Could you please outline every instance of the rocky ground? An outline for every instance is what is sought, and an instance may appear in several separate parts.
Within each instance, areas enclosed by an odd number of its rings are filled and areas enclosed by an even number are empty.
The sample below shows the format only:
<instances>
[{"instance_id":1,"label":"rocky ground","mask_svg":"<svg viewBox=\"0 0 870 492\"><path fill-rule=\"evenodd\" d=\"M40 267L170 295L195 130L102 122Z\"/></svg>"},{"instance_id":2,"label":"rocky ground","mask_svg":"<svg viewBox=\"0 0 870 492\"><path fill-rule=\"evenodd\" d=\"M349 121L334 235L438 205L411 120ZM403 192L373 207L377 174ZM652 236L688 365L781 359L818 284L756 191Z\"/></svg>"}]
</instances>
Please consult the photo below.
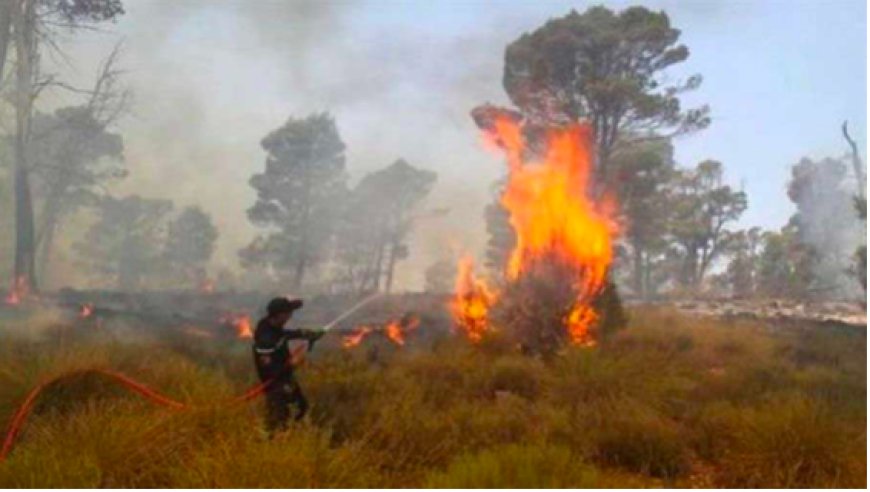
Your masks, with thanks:
<instances>
[{"instance_id":1,"label":"rocky ground","mask_svg":"<svg viewBox=\"0 0 870 492\"><path fill-rule=\"evenodd\" d=\"M678 301L671 303L675 308L689 315L706 316L721 318L745 318L765 320L777 323L784 322L812 322L825 325L838 325L859 328L866 328L867 320L867 314L866 307L859 303L841 302L801 302L789 300L711 300L709 301Z\"/></svg>"}]
</instances>

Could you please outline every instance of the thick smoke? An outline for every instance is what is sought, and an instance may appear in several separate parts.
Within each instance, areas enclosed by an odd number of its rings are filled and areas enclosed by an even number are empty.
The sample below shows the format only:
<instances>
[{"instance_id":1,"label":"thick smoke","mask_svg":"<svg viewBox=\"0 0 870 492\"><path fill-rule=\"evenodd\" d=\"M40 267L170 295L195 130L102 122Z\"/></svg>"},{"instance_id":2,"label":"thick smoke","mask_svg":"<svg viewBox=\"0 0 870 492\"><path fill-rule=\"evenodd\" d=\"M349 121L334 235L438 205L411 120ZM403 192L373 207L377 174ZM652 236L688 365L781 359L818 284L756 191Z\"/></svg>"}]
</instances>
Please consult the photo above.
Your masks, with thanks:
<instances>
[{"instance_id":1,"label":"thick smoke","mask_svg":"<svg viewBox=\"0 0 870 492\"><path fill-rule=\"evenodd\" d=\"M411 245L412 256L398 267L398 288L421 288L424 268L448 250L480 250L485 240L481 212L489 197L488 188L501 169L495 157L482 150L467 110L483 100L503 101L500 83L502 49L517 30L496 34L492 25L482 24L469 34L433 44L424 29L384 20L361 3L289 2L129 2L126 16L105 31L70 37L68 55L76 66L58 65L65 77L85 86L93 69L118 38L123 38L122 66L134 98L131 113L120 123L130 177L112 190L118 194L137 193L144 196L173 199L177 205L199 204L212 214L221 233L214 264L235 269L238 249L248 243L255 232L244 215L255 196L247 181L252 173L261 171L265 156L258 142L288 118L326 110L333 114L346 145L351 184L365 173L386 166L401 156L414 166L436 171L440 177L424 208L449 208L452 213L420 222Z\"/></svg>"}]
</instances>

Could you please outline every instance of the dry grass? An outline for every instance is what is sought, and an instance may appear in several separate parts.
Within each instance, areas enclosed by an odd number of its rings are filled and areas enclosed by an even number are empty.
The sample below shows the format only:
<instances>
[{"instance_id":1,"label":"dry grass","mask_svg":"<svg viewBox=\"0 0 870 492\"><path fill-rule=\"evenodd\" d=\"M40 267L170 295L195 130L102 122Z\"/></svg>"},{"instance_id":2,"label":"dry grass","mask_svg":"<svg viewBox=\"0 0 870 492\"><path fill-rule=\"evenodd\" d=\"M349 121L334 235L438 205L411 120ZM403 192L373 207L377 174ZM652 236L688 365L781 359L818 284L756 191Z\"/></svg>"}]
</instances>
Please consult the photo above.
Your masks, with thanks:
<instances>
[{"instance_id":1,"label":"dry grass","mask_svg":"<svg viewBox=\"0 0 870 492\"><path fill-rule=\"evenodd\" d=\"M313 406L310 419L271 440L261 430L260 404L231 407L216 404L254 383L246 346L148 337L134 343L103 341L92 336L67 336L61 345L56 336L22 336L20 330L3 330L4 343L0 348L0 419L5 423L30 386L43 378L88 366L112 367L179 399L199 404L196 411L180 412L157 408L96 377L77 378L55 386L42 398L10 459L0 466L0 487L626 487L687 486L698 483L734 487L864 487L866 471L866 339L863 334L831 333L769 334L760 325L692 320L668 311L633 312L631 324L600 349L568 350L545 362L519 355L496 337L475 348L460 340L446 340L429 349L410 349L371 356L364 350L324 353L299 373Z\"/></svg>"}]
</instances>

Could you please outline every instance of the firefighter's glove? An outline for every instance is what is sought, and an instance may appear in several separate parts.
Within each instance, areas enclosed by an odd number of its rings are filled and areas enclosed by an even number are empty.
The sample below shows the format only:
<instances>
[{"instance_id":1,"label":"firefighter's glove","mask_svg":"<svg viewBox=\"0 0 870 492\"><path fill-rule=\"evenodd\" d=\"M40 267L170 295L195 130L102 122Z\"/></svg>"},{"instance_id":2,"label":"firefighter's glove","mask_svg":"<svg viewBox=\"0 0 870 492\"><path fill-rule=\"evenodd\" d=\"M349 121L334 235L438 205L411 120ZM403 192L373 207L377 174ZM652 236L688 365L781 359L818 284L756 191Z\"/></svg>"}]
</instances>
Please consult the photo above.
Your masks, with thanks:
<instances>
[{"instance_id":1,"label":"firefighter's glove","mask_svg":"<svg viewBox=\"0 0 870 492\"><path fill-rule=\"evenodd\" d=\"M325 330L321 329L308 329L306 335L308 341L313 342L317 341L325 334Z\"/></svg>"}]
</instances>

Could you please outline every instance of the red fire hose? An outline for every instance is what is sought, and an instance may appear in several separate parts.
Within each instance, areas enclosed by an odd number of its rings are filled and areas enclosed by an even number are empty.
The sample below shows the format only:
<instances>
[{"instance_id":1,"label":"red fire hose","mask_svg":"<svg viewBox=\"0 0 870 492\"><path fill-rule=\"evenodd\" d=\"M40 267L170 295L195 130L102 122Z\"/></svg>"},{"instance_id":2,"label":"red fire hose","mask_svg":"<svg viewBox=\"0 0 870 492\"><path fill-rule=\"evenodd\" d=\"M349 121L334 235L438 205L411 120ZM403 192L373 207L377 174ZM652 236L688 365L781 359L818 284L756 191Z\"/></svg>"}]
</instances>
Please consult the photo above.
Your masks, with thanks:
<instances>
[{"instance_id":1,"label":"red fire hose","mask_svg":"<svg viewBox=\"0 0 870 492\"><path fill-rule=\"evenodd\" d=\"M104 376L157 405L177 410L184 410L192 408L191 405L172 399L125 375L111 370L92 368L68 372L41 382L34 387L27 395L11 419L0 452L0 463L4 462L11 451L16 439L24 425L34 406L39 395L49 386L62 380L86 374L95 374ZM224 404L240 404L251 400L260 395L271 382L270 380L255 385L243 393L225 402ZM301 349L294 351L294 356L300 357Z\"/></svg>"}]
</instances>

